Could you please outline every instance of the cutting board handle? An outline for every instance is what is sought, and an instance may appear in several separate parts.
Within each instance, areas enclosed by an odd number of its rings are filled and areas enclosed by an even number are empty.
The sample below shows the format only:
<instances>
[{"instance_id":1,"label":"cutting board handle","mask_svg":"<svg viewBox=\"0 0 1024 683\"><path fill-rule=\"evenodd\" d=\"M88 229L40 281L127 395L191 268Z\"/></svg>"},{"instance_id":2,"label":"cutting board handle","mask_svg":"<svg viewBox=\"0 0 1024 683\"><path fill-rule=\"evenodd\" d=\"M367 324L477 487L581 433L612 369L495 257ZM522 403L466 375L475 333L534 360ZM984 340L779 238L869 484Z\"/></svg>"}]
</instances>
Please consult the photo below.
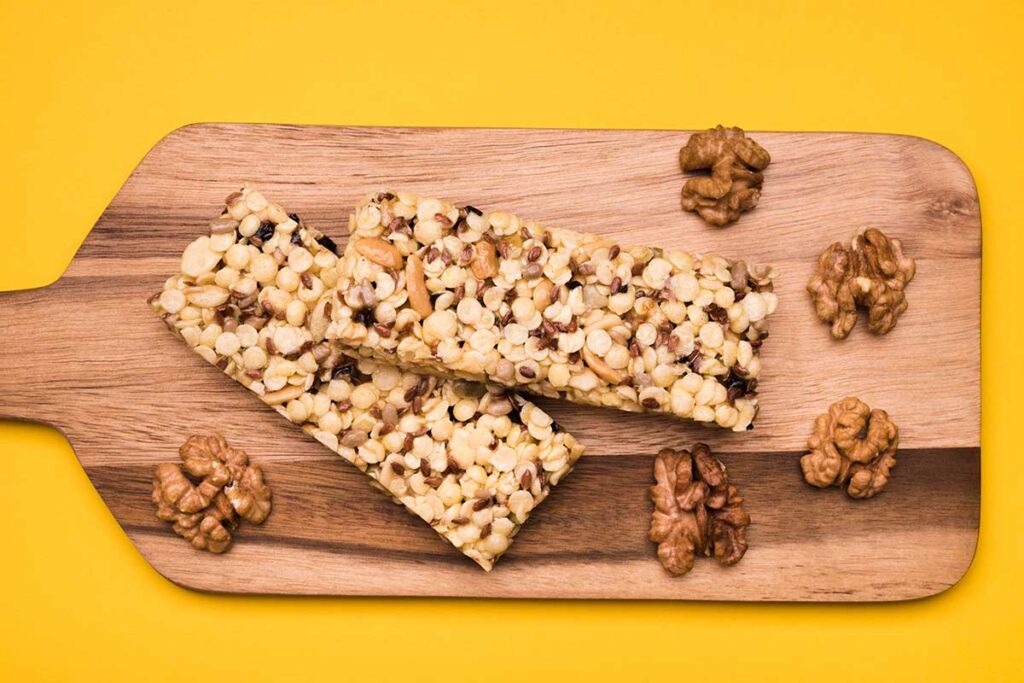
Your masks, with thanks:
<instances>
[{"instance_id":1,"label":"cutting board handle","mask_svg":"<svg viewBox=\"0 0 1024 683\"><path fill-rule=\"evenodd\" d=\"M0 395L0 418L35 421L54 424L59 417L60 407L56 393L47 387L61 376L61 370L69 361L68 349L73 342L63 332L62 315L68 314L60 304L62 286L59 282L51 286L12 292L0 292ZM40 328L46 328L47 334L40 334Z\"/></svg>"}]
</instances>

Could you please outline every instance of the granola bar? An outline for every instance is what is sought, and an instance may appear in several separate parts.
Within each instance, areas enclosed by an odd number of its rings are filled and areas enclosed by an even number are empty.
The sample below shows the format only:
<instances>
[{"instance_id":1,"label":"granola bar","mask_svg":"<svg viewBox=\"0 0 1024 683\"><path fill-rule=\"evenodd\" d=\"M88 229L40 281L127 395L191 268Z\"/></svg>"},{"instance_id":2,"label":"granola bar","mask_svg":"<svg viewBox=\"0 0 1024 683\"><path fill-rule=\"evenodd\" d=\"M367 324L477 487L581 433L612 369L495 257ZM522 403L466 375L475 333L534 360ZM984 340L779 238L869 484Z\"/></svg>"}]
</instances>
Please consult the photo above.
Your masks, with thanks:
<instances>
[{"instance_id":1,"label":"granola bar","mask_svg":"<svg viewBox=\"0 0 1024 683\"><path fill-rule=\"evenodd\" d=\"M169 278L150 303L166 324L198 354L252 391L276 410L371 477L372 481L486 570L490 570L534 508L572 468L583 448L538 407L505 390L407 372L375 360L347 358L323 338L337 297L334 291L337 259L332 241L250 188L228 196L225 213L210 223L210 234L199 237L185 249L179 273Z\"/></svg>"},{"instance_id":2,"label":"granola bar","mask_svg":"<svg viewBox=\"0 0 1024 683\"><path fill-rule=\"evenodd\" d=\"M349 219L350 241L338 266L337 295L327 336L350 352L451 378L485 381L540 395L633 411L659 412L739 431L750 428L757 411L756 384L762 366L758 351L767 333L767 320L778 304L772 289L773 270L715 256L615 244L599 236L543 226L504 212L490 212L401 192L384 191L368 196Z\"/></svg>"}]
</instances>

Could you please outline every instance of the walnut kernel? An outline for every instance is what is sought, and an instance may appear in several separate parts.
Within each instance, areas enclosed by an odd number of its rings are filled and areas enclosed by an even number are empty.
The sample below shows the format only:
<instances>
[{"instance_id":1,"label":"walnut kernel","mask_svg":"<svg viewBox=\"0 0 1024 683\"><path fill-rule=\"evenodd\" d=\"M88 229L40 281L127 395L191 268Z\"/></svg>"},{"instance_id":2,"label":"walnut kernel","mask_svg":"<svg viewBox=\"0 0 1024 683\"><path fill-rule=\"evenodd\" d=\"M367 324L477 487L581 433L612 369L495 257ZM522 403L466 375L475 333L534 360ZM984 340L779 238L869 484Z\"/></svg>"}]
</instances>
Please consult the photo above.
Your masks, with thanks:
<instances>
[{"instance_id":1,"label":"walnut kernel","mask_svg":"<svg viewBox=\"0 0 1024 683\"><path fill-rule=\"evenodd\" d=\"M829 246L819 258L818 270L806 288L813 298L817 316L822 322L831 323L831 335L837 339L846 338L856 323L858 306L868 309L868 329L877 334L885 334L895 326L899 317L908 307L903 289L914 277L916 270L915 260L903 254L901 241L887 236L878 229L863 229L853 240L850 246L837 242Z\"/></svg>"},{"instance_id":2,"label":"walnut kernel","mask_svg":"<svg viewBox=\"0 0 1024 683\"><path fill-rule=\"evenodd\" d=\"M174 532L189 541L196 549L219 553L228 551L232 540L230 531L237 527L239 516L255 524L262 523L269 514L271 493L264 481L262 471L258 465L250 464L246 452L229 447L222 436L192 436L179 449L182 465L167 463L158 466L154 475L152 499L156 507L156 518L172 523Z\"/></svg>"},{"instance_id":3,"label":"walnut kernel","mask_svg":"<svg viewBox=\"0 0 1024 683\"><path fill-rule=\"evenodd\" d=\"M649 540L658 543L658 557L665 569L677 577L690 572L697 554L713 556L723 565L736 564L748 549L744 531L750 523L750 517L742 508L743 499L735 486L729 483L726 469L705 444L699 443L694 446L693 451L662 449L655 458L654 471L656 483L649 490L655 507L649 532Z\"/></svg>"},{"instance_id":4,"label":"walnut kernel","mask_svg":"<svg viewBox=\"0 0 1024 683\"><path fill-rule=\"evenodd\" d=\"M891 468L896 465L895 456L899 441L898 429L884 410L872 410L856 397L848 397L830 406L828 413L819 416L815 421L814 432L808 442L809 453L801 457L801 466L806 482L820 488L831 486L847 487L847 494L854 498L869 498L881 491L889 480Z\"/></svg>"},{"instance_id":5,"label":"walnut kernel","mask_svg":"<svg viewBox=\"0 0 1024 683\"><path fill-rule=\"evenodd\" d=\"M757 206L763 181L762 171L770 164L770 156L766 150L745 135L742 129L734 127L726 128L720 125L715 128L693 134L680 151L680 165L683 171L710 170L710 175L689 178L682 189L682 208L687 211L695 211L709 224L721 227L739 219L742 212L751 210Z\"/></svg>"}]
</instances>

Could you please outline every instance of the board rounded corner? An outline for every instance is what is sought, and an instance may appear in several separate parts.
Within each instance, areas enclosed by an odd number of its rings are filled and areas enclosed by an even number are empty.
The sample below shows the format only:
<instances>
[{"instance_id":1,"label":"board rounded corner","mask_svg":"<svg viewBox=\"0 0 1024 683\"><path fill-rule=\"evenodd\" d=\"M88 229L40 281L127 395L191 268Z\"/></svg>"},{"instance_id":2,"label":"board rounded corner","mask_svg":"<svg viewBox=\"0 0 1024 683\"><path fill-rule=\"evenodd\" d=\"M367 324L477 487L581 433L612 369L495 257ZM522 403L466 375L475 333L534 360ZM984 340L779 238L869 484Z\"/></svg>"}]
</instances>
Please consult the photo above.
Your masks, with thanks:
<instances>
[{"instance_id":1,"label":"board rounded corner","mask_svg":"<svg viewBox=\"0 0 1024 683\"><path fill-rule=\"evenodd\" d=\"M164 567L159 563L154 561L136 542L129 537L139 554L148 566L159 578L178 589L198 594L209 595L230 595L232 592L221 589L214 589L194 581L195 576L186 572L175 573L172 568Z\"/></svg>"},{"instance_id":2,"label":"board rounded corner","mask_svg":"<svg viewBox=\"0 0 1024 683\"><path fill-rule=\"evenodd\" d=\"M147 156L158 148L180 136L189 133L192 129L210 126L212 122L204 121L192 121L184 124L177 125L170 130L162 134L150 147L145 156Z\"/></svg>"},{"instance_id":3,"label":"board rounded corner","mask_svg":"<svg viewBox=\"0 0 1024 683\"><path fill-rule=\"evenodd\" d=\"M923 147L932 148L938 153L944 156L949 157L959 166L970 183L976 199L980 201L979 197L977 181L971 168L960 154L947 145L943 143L925 136L913 134L898 134L899 137L913 141Z\"/></svg>"},{"instance_id":4,"label":"board rounded corner","mask_svg":"<svg viewBox=\"0 0 1024 683\"><path fill-rule=\"evenodd\" d=\"M962 584L974 565L977 554L979 532L974 535L974 543L971 551L965 562L958 569L954 579L947 584L934 589L929 588L924 591L902 597L894 601L901 603L914 603L942 599Z\"/></svg>"}]
</instances>

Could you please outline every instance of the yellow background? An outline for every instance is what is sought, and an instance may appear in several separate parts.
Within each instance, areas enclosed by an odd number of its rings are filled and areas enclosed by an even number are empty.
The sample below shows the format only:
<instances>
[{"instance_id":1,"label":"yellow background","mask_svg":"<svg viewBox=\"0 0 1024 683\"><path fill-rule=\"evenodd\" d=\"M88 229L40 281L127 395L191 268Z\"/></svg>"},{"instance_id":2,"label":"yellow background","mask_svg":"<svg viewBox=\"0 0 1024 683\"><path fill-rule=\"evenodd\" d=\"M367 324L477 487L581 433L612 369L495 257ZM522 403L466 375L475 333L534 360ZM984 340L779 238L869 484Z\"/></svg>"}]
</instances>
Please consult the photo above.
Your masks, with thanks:
<instances>
[{"instance_id":1,"label":"yellow background","mask_svg":"<svg viewBox=\"0 0 1024 683\"><path fill-rule=\"evenodd\" d=\"M1024 546L1018 428L1022 390L1020 276L1024 77L1024 11L1020 2L881 2L830 8L766 2L451 2L298 3L294 2L53 3L0 1L0 290L43 285L57 278L108 201L149 147L174 127L203 120L336 124L686 128L733 122L755 130L856 130L915 134L938 140L958 153L973 171L980 191L984 226L983 528L974 565L961 584L938 598L903 604L847 606L224 597L183 591L158 576L133 549L80 469L67 442L54 430L25 424L0 424L0 680L250 680L328 677L346 680L534 680L583 674L578 680L756 679L1022 679Z\"/></svg>"}]
</instances>

